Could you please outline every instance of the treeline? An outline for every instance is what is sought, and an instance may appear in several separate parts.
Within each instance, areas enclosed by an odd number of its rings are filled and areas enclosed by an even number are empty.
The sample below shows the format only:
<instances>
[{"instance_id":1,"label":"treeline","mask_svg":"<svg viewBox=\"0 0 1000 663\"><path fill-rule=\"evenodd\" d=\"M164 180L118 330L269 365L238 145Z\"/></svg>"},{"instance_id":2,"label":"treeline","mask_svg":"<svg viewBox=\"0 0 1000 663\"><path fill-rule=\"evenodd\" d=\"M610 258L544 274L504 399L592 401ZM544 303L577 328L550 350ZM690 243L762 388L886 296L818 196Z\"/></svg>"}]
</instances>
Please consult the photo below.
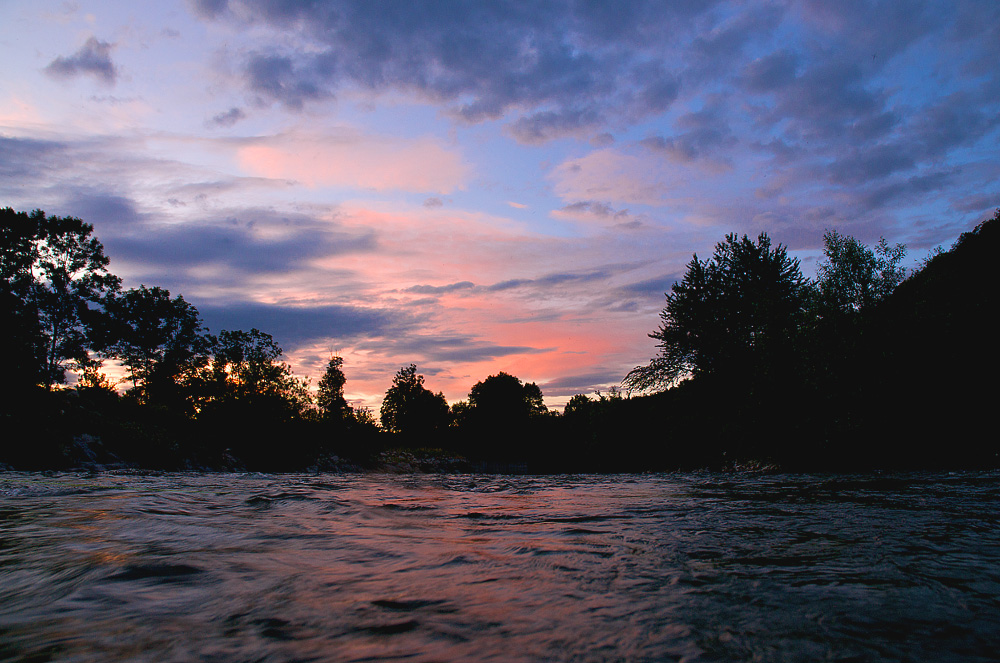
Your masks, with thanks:
<instances>
[{"instance_id":1,"label":"treeline","mask_svg":"<svg viewBox=\"0 0 1000 663\"><path fill-rule=\"evenodd\" d=\"M207 467L300 468L344 453L359 457L364 440L376 437L377 427L369 411L352 409L343 398L343 376L338 359L332 360L315 398L304 380L293 375L273 337L256 329L208 332L193 305L161 288L141 286L123 291L120 279L108 271L109 260L91 225L73 217L49 216L39 210L28 214L7 208L0 211L0 310L3 347L9 349L2 412L5 434L0 449L0 462L14 467L51 468L87 462L159 468ZM126 369L128 389L121 395L100 370L106 360L118 361ZM73 389L55 388L66 383L68 371L78 376Z\"/></svg>"},{"instance_id":2,"label":"treeline","mask_svg":"<svg viewBox=\"0 0 1000 663\"><path fill-rule=\"evenodd\" d=\"M450 407L442 394L428 391L414 364L401 368L385 395L379 423L368 409L352 407L343 395L346 382L342 357L331 357L315 391L282 360L282 350L270 335L257 329L208 331L194 305L158 286L123 289L90 225L75 217L50 216L39 210L29 213L0 209L0 310L3 344L9 352L0 417L6 433L0 446L0 466L30 469L50 469L80 465L173 469L218 468L271 470L359 468L379 463L379 454L389 448L434 449L433 456L462 456L452 467L472 468L470 461L521 456L522 445L498 437L525 433L531 419L547 413L538 386L501 372L474 385L467 400ZM101 372L106 361L118 361L125 371L123 393ZM72 387L64 387L70 374L76 377Z\"/></svg>"},{"instance_id":3,"label":"treeline","mask_svg":"<svg viewBox=\"0 0 1000 663\"><path fill-rule=\"evenodd\" d=\"M346 402L343 359L331 356L315 392L282 361L282 350L270 335L257 329L208 331L193 305L157 286L123 290L90 226L77 218L24 213L0 209L0 310L4 348L8 348L0 466L30 469L113 465L165 469L337 470L377 466L392 448L407 449L432 469L512 469L542 472L615 471L782 466L787 469L863 469L881 467L993 466L998 463L995 437L981 431L993 400L987 381L997 367L997 350L985 315L997 302L988 266L997 244L1000 212L909 276L900 265L906 249L881 242L874 250L835 232L826 233L824 255L815 280L804 279L797 262L767 237L727 236L707 261L694 256L683 279L671 288L656 332L658 355L623 379L624 392L574 396L561 414L546 409L540 387L503 372L473 384L467 399L449 406L443 394L429 391L414 364L399 369L385 395L379 416ZM108 359L122 363L127 375L123 394L99 370ZM68 371L78 376L73 388L64 388Z\"/></svg>"},{"instance_id":4,"label":"treeline","mask_svg":"<svg viewBox=\"0 0 1000 663\"><path fill-rule=\"evenodd\" d=\"M825 252L814 281L803 278L798 263L764 234L755 240L728 235L707 261L694 256L683 279L667 294L659 328L649 335L657 341L658 355L626 376L625 387L653 393L639 398L607 398L572 401L563 419L577 421L572 433L611 469L633 469L641 456L646 467L779 467L792 470L863 470L883 468L965 468L1000 466L1000 440L993 431L994 381L1000 361L992 320L998 304L994 263L1000 244L1000 209L994 217L961 236L950 250L931 255L910 275L899 266L906 249L881 242L874 250L832 231L825 235ZM604 455L601 450L609 440L618 439L615 454Z\"/></svg>"}]
</instances>

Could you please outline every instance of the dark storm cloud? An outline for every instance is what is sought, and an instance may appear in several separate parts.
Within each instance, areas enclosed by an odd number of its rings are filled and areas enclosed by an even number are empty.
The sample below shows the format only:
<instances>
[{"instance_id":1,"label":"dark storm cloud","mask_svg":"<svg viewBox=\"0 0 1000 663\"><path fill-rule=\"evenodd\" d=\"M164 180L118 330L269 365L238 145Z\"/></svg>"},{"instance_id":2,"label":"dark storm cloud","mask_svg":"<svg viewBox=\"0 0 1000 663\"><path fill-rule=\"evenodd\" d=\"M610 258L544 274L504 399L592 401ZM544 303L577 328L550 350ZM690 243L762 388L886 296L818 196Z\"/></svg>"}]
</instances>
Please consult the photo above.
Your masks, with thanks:
<instances>
[{"instance_id":1,"label":"dark storm cloud","mask_svg":"<svg viewBox=\"0 0 1000 663\"><path fill-rule=\"evenodd\" d=\"M84 74L91 75L107 84L111 85L115 83L117 75L117 70L109 55L114 45L90 37L84 45L75 53L69 57L59 56L45 68L46 73L55 78L69 78Z\"/></svg>"},{"instance_id":2,"label":"dark storm cloud","mask_svg":"<svg viewBox=\"0 0 1000 663\"><path fill-rule=\"evenodd\" d=\"M243 302L231 302L224 304L199 304L196 299L191 299L198 309L207 327L215 334L222 330L246 330L256 328L272 335L287 352L305 343L321 339L334 339L343 341L382 335L395 325L397 315L381 310L347 306L330 305L309 307L301 306L285 306Z\"/></svg>"}]
</instances>

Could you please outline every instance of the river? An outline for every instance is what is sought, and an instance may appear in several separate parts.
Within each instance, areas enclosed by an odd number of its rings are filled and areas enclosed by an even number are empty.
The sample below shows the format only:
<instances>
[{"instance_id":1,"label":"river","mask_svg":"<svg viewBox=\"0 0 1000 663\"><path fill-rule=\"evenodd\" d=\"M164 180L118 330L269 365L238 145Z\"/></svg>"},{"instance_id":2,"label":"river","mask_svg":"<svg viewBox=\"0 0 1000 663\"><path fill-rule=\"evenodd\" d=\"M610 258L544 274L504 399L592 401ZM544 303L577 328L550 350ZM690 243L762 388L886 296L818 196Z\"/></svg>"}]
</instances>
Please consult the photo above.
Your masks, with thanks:
<instances>
[{"instance_id":1,"label":"river","mask_svg":"<svg viewBox=\"0 0 1000 663\"><path fill-rule=\"evenodd\" d=\"M1000 656L1000 481L999 473L739 476L702 473L594 476L165 474L159 475L0 473L0 661L691 661L996 661Z\"/></svg>"}]
</instances>

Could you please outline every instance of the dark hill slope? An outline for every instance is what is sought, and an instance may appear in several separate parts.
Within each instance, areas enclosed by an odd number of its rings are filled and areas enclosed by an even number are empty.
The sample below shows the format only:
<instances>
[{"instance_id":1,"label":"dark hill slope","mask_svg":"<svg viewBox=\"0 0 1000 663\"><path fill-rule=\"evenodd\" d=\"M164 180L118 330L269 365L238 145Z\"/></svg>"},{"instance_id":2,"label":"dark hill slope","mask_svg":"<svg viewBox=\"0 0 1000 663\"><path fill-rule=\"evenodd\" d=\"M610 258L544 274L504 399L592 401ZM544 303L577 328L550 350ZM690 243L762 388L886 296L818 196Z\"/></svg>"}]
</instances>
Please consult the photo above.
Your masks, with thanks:
<instances>
[{"instance_id":1,"label":"dark hill slope","mask_svg":"<svg viewBox=\"0 0 1000 663\"><path fill-rule=\"evenodd\" d=\"M864 346L870 360L882 368L868 386L868 399L884 404L882 420L872 422L886 441L890 440L898 462L937 466L997 465L1000 445L996 428L999 357L995 314L1000 308L996 260L1000 252L1000 211L991 219L962 235L950 251L935 256L924 268L902 283L866 323Z\"/></svg>"}]
</instances>

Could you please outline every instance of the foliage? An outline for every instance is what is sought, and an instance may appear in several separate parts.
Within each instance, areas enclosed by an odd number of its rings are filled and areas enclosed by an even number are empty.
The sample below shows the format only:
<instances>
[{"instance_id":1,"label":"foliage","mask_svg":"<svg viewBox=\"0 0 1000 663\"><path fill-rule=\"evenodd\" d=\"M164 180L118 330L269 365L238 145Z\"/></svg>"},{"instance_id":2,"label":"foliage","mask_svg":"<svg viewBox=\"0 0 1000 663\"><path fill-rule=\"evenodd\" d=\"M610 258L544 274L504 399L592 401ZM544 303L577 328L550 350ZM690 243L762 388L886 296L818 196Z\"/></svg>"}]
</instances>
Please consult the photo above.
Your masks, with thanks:
<instances>
[{"instance_id":1,"label":"foliage","mask_svg":"<svg viewBox=\"0 0 1000 663\"><path fill-rule=\"evenodd\" d=\"M773 460L786 469L868 469L884 467L997 467L1000 449L983 434L993 409L992 391L981 386L1000 370L1000 361L988 319L998 304L991 269L1000 241L1000 211L903 280L903 245L868 247L832 231L825 234L825 257L815 284L807 284L779 244L728 235L708 262L694 257L683 279L670 292L656 333L661 353L647 366L634 370L626 385L657 389L696 376L662 393L623 398L620 392L572 397L561 416L547 416L540 388L506 373L492 375L473 386L469 398L449 409L443 395L430 392L413 364L398 371L382 407L382 421L410 447L433 446L468 457L477 468L493 471L633 471L654 469L759 467ZM207 335L193 306L163 289L142 287L121 293L90 227L79 220L13 212L0 209L0 329L9 354L5 376L15 392L0 404L0 421L8 431L31 430L31 443L16 435L0 440L0 465L22 468L119 467L291 470L356 467L375 460L391 438L380 434L370 410L347 405L342 359L332 357L317 391L321 418L314 415L306 382L293 376L272 336L256 330ZM119 358L129 369L137 398L120 396L89 353ZM81 372L75 389L42 389L56 382L68 367ZM427 471L451 471L455 464L418 464ZM940 367L943 379L927 383L928 365Z\"/></svg>"},{"instance_id":2,"label":"foliage","mask_svg":"<svg viewBox=\"0 0 1000 663\"><path fill-rule=\"evenodd\" d=\"M524 384L524 399L528 410L529 416L540 416L550 414L544 403L543 393L536 383L532 382Z\"/></svg>"},{"instance_id":3,"label":"foliage","mask_svg":"<svg viewBox=\"0 0 1000 663\"><path fill-rule=\"evenodd\" d=\"M423 435L446 428L449 422L449 408L443 393L434 394L424 386L424 377L416 373L416 366L412 364L399 369L384 397L380 412L382 427L393 433L416 435Z\"/></svg>"},{"instance_id":4,"label":"foliage","mask_svg":"<svg viewBox=\"0 0 1000 663\"><path fill-rule=\"evenodd\" d=\"M321 415L324 419L332 421L341 421L351 413L351 409L344 397L344 387L346 383L346 377L343 371L343 357L335 356L330 358L323 376L319 381L316 401Z\"/></svg>"},{"instance_id":5,"label":"foliage","mask_svg":"<svg viewBox=\"0 0 1000 663\"><path fill-rule=\"evenodd\" d=\"M842 235L835 231L828 231L823 236L825 259L819 264L817 286L821 315L856 313L870 308L887 297L905 277L906 269L898 265L907 254L904 244L897 244L891 248L883 237L873 251L852 237Z\"/></svg>"},{"instance_id":6,"label":"foliage","mask_svg":"<svg viewBox=\"0 0 1000 663\"><path fill-rule=\"evenodd\" d=\"M222 331L215 342L211 363L202 373L202 382L208 386L207 393L209 402L239 404L245 407L264 408L257 412L280 410L287 416L297 416L303 414L311 401L306 382L292 375L290 367L281 360L282 350L270 335L254 328L249 331Z\"/></svg>"},{"instance_id":7,"label":"foliage","mask_svg":"<svg viewBox=\"0 0 1000 663\"><path fill-rule=\"evenodd\" d=\"M37 243L41 238L43 212L37 210L30 216L23 212L16 212L8 207L0 210L0 277L5 290L21 293L25 293L34 279L32 271L37 255Z\"/></svg>"},{"instance_id":8,"label":"foliage","mask_svg":"<svg viewBox=\"0 0 1000 663\"><path fill-rule=\"evenodd\" d=\"M64 382L66 369L75 366L85 367L89 364L87 324L97 313L89 305L99 303L105 294L118 288L121 280L106 270L110 260L104 253L102 244L92 235L93 226L75 217L47 216L39 209L29 215L6 208L0 211L0 268L4 281L2 299L4 325L13 327L4 332L13 346L30 352L32 366L23 372L34 375L34 381L47 387Z\"/></svg>"},{"instance_id":9,"label":"foliage","mask_svg":"<svg viewBox=\"0 0 1000 663\"><path fill-rule=\"evenodd\" d=\"M540 388L534 383L523 384L520 379L505 372L501 372L477 383L471 389L468 400L473 420L485 425L507 427L525 422L529 417L541 415L547 413Z\"/></svg>"},{"instance_id":10,"label":"foliage","mask_svg":"<svg viewBox=\"0 0 1000 663\"><path fill-rule=\"evenodd\" d=\"M452 404L450 409L451 415L451 426L462 429L468 425L471 418L472 408L468 401L458 401Z\"/></svg>"},{"instance_id":11,"label":"foliage","mask_svg":"<svg viewBox=\"0 0 1000 663\"><path fill-rule=\"evenodd\" d=\"M570 399L564 407L563 416L571 417L581 415L589 409L592 402L590 398L583 394L576 394L570 398Z\"/></svg>"},{"instance_id":12,"label":"foliage","mask_svg":"<svg viewBox=\"0 0 1000 663\"><path fill-rule=\"evenodd\" d=\"M658 341L659 354L648 365L637 367L627 375L623 382L627 389L638 391L664 389L690 376L705 375L724 371L751 374L761 368L785 346L796 329L806 301L807 283L801 274L797 260L789 258L785 247L780 244L774 247L766 234L760 234L756 241L730 234L716 246L713 257L705 262L693 257L682 280L674 284L660 315L661 327L649 336Z\"/></svg>"},{"instance_id":13,"label":"foliage","mask_svg":"<svg viewBox=\"0 0 1000 663\"><path fill-rule=\"evenodd\" d=\"M377 430L379 426L372 410L368 407L362 406L351 408L351 411L354 421L358 428L370 430Z\"/></svg>"},{"instance_id":14,"label":"foliage","mask_svg":"<svg viewBox=\"0 0 1000 663\"><path fill-rule=\"evenodd\" d=\"M34 284L32 269L36 254L35 247L42 229L36 218L9 208L0 209L0 342L7 352L6 369L6 380L18 389L43 382L41 358L44 354L45 342L31 295Z\"/></svg>"},{"instance_id":15,"label":"foliage","mask_svg":"<svg viewBox=\"0 0 1000 663\"><path fill-rule=\"evenodd\" d=\"M563 415L573 417L589 411L596 406L607 404L615 404L624 400L622 392L618 387L612 386L606 395L599 390L595 392L596 399L592 399L583 394L577 394L572 397L564 407Z\"/></svg>"},{"instance_id":16,"label":"foliage","mask_svg":"<svg viewBox=\"0 0 1000 663\"><path fill-rule=\"evenodd\" d=\"M106 356L120 360L127 368L137 396L144 402L165 402L175 392L179 381L190 379L207 363L212 341L202 324L196 308L179 296L172 299L168 290L156 287L141 286L118 294L111 293L104 301L106 315L96 332L98 350Z\"/></svg>"}]
</instances>

